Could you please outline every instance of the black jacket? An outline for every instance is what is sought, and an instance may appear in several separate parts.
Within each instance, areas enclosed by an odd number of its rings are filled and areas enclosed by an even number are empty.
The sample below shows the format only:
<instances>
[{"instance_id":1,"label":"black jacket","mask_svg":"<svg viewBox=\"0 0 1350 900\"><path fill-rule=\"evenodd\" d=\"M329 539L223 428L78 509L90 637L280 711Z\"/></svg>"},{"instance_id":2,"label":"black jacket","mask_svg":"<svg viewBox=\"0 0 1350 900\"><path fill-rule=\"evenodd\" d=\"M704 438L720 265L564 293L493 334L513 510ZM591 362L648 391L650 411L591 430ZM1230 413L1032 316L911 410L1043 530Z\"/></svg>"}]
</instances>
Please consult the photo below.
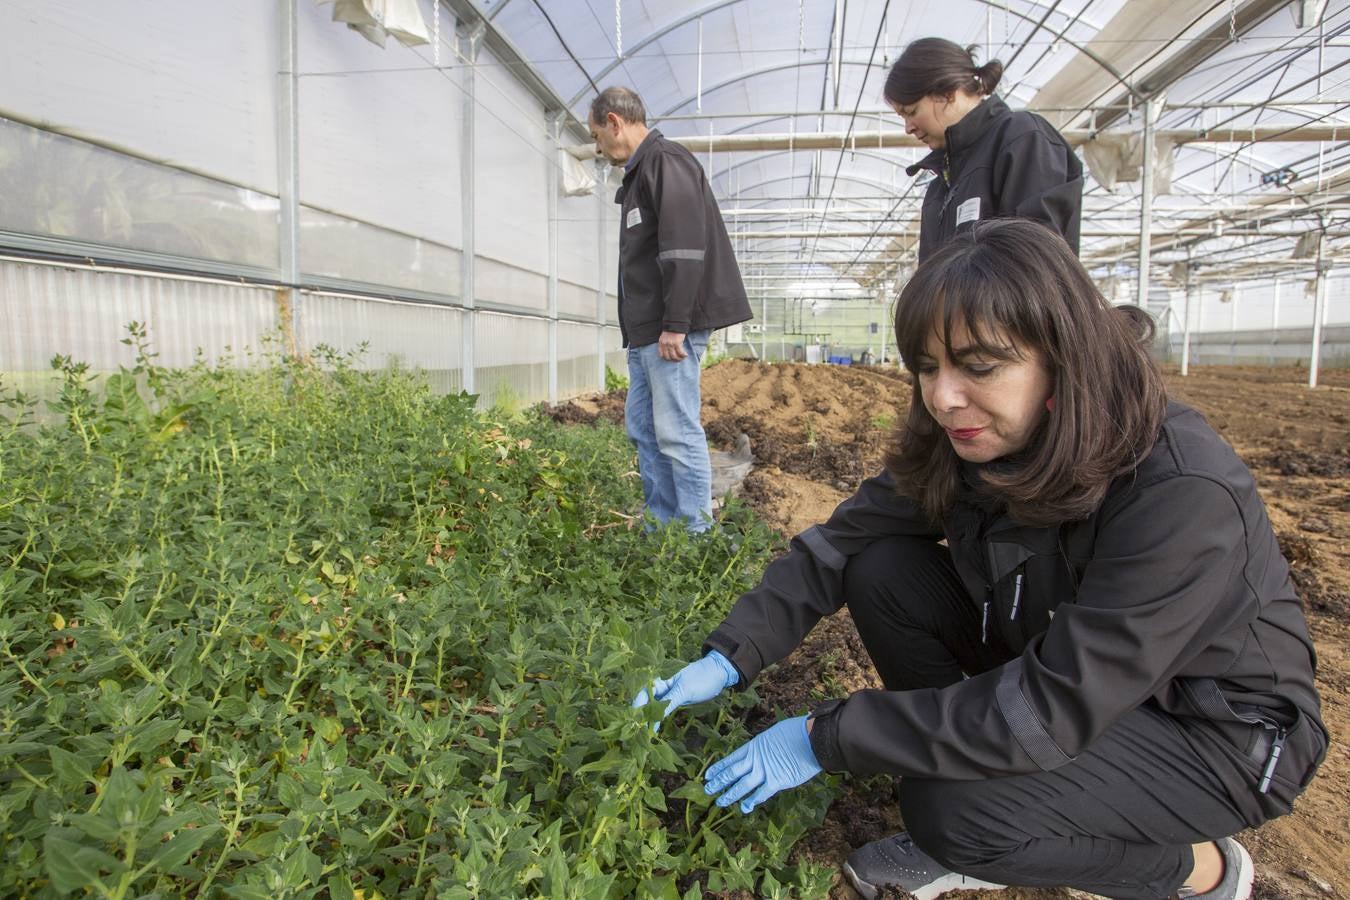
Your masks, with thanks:
<instances>
[{"instance_id":1,"label":"black jacket","mask_svg":"<svg viewBox=\"0 0 1350 900\"><path fill-rule=\"evenodd\" d=\"M656 342L662 330L680 333L723 327L748 320L752 315L735 257L715 199L701 167L688 149L665 139L658 130L651 130L633 154L614 202L620 203L619 317L624 346L641 346Z\"/></svg>"},{"instance_id":2,"label":"black jacket","mask_svg":"<svg viewBox=\"0 0 1350 900\"><path fill-rule=\"evenodd\" d=\"M912 177L925 168L937 176L928 185L922 209L919 254L921 262L969 222L996 217L1019 217L1041 222L1062 235L1077 254L1079 243L1083 186L1082 165L1064 139L1045 119L1025 111L1012 111L1000 98L991 95L945 131L946 148L937 150L906 169Z\"/></svg>"},{"instance_id":3,"label":"black jacket","mask_svg":"<svg viewBox=\"0 0 1350 900\"><path fill-rule=\"evenodd\" d=\"M1197 412L1172 402L1157 444L1137 470L1114 481L1095 515L1060 527L1022 527L983 503L959 502L941 526L930 522L916 503L898 495L888 474L870 479L825 522L793 538L790 551L767 568L760 586L742 596L705 644L729 657L747 685L763 667L788 655L820 618L844 604L843 573L849 558L880 537L903 535L946 541L975 605L989 604L989 622L1016 656L1009 663L942 689L861 691L817 709L810 742L825 769L963 780L1050 770L1072 760L1126 712L1147 703L1167 713L1227 771L1230 791L1255 823L1286 811L1325 753L1326 739L1313 680L1314 652L1288 570L1248 469ZM1256 789L1278 741L1283 747L1268 794Z\"/></svg>"}]
</instances>

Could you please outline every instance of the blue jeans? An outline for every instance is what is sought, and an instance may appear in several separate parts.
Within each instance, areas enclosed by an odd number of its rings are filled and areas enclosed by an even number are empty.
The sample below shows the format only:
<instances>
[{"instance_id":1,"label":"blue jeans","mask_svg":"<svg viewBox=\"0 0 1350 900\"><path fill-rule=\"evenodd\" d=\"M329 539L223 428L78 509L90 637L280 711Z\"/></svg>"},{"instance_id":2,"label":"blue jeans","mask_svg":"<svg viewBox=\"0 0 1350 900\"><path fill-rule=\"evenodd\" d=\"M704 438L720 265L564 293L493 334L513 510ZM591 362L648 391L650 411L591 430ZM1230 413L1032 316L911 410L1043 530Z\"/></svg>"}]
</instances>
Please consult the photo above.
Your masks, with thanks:
<instances>
[{"instance_id":1,"label":"blue jeans","mask_svg":"<svg viewBox=\"0 0 1350 900\"><path fill-rule=\"evenodd\" d=\"M705 434L701 422L701 363L711 332L704 330L687 333L684 344L686 358L676 362L661 359L658 342L628 349L629 385L625 410L626 430L636 449L646 508L661 525L676 519L683 520L690 532L702 532L711 526L711 468Z\"/></svg>"}]
</instances>

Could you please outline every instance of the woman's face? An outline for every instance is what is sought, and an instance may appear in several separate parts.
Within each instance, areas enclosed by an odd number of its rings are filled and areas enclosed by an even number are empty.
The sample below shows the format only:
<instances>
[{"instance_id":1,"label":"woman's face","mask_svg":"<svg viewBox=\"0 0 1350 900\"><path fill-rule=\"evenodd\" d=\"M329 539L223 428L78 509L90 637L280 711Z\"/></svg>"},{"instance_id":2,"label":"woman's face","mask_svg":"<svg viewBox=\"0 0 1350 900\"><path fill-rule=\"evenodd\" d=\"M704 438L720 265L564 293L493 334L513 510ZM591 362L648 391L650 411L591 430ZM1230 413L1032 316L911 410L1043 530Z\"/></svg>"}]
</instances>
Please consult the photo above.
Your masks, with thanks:
<instances>
[{"instance_id":1,"label":"woman's face","mask_svg":"<svg viewBox=\"0 0 1350 900\"><path fill-rule=\"evenodd\" d=\"M958 121L972 108L980 102L980 96L957 91L950 96L925 96L913 104L902 104L886 101L904 121L906 133L912 135L934 150L945 148L945 130Z\"/></svg>"},{"instance_id":2,"label":"woman's face","mask_svg":"<svg viewBox=\"0 0 1350 900\"><path fill-rule=\"evenodd\" d=\"M951 332L952 356L948 356L941 334L935 329L930 333L923 352L916 361L916 375L925 407L946 433L958 457L973 463L986 463L1025 449L1037 427L1048 413L1046 403L1053 393L1053 379L1039 350L1017 347L1001 331L992 332L990 344L1007 346L1006 358L987 355L975 345L963 320L956 321Z\"/></svg>"}]
</instances>

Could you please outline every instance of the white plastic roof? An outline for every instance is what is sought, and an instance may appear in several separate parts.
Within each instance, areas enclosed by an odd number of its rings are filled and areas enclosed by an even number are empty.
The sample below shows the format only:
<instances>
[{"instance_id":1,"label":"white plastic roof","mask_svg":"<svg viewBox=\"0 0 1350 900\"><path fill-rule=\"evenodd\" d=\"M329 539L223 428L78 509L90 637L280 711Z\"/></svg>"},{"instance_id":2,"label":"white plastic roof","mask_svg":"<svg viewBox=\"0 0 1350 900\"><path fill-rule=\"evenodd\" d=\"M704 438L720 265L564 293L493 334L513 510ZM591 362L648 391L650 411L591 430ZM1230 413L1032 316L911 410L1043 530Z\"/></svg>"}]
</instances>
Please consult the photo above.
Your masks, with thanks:
<instances>
[{"instance_id":1,"label":"white plastic roof","mask_svg":"<svg viewBox=\"0 0 1350 900\"><path fill-rule=\"evenodd\" d=\"M1163 98L1158 129L1185 133L1175 153L1171 193L1155 197L1152 207L1152 260L1155 280L1187 257L1210 279L1313 267L1314 258L1292 258L1301 235L1326 229L1325 257L1350 260L1350 85L1350 2L1267 0L953 0L920 3L895 0L479 0L478 8L582 122L598 89L618 83L634 88L645 100L650 121L670 137L704 138L733 134L793 135L793 149L700 152L749 277L764 285L847 279L864 291L902 275L910 264L923 185L902 170L926 150L876 146L878 135L900 134L903 124L884 104L881 85L898 51L918 37L939 36L980 47L980 59L1000 58L1007 67L998 91L1013 106L1036 110L1070 132L1139 133L1144 98ZM1112 192L1090 180L1084 204L1082 257L1102 277L1134 269L1139 246L1141 183L1118 183ZM796 148L795 135L848 134L847 151ZM1203 132L1235 128L1260 140L1228 133L1229 143L1205 142ZM1292 141L1280 131L1297 126L1322 128Z\"/></svg>"}]
</instances>

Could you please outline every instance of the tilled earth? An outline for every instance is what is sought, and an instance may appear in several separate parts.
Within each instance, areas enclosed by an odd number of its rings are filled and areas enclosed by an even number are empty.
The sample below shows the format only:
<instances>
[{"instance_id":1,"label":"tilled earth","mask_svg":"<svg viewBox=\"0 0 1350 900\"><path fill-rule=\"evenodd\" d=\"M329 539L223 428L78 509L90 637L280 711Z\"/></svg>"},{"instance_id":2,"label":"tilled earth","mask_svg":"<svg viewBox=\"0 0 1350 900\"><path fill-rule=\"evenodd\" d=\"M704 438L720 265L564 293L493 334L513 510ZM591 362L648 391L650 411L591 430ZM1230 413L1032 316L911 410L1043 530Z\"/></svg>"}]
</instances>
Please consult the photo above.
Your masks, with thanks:
<instances>
[{"instance_id":1,"label":"tilled earth","mask_svg":"<svg viewBox=\"0 0 1350 900\"><path fill-rule=\"evenodd\" d=\"M1326 762L1292 814L1240 836L1257 864L1256 898L1350 898L1350 750L1339 742L1350 720L1350 463L1350 370L1323 371L1318 389L1308 390L1303 369L1204 367L1183 378L1171 371L1167 386L1174 397L1199 409L1252 468L1303 599L1319 656L1318 681L1323 700L1323 717L1334 740ZM909 378L903 371L889 367L842 367L727 361L707 369L703 381L705 426L711 443L729 449L740 431L750 437L756 465L742 487L741 498L785 535L792 535L823 519L867 477L879 470L884 445L909 401ZM783 714L798 714L820 699L880 685L847 611L821 622L800 648L757 682L765 724ZM901 829L889 779L852 780L831 809L824 826L802 843L798 852L817 861L838 865L852 848ZM562 422L623 421L622 391L562 404L552 412ZM1085 896L1073 891L1017 889L952 896L1031 900ZM832 894L839 899L857 896L841 883Z\"/></svg>"}]
</instances>

